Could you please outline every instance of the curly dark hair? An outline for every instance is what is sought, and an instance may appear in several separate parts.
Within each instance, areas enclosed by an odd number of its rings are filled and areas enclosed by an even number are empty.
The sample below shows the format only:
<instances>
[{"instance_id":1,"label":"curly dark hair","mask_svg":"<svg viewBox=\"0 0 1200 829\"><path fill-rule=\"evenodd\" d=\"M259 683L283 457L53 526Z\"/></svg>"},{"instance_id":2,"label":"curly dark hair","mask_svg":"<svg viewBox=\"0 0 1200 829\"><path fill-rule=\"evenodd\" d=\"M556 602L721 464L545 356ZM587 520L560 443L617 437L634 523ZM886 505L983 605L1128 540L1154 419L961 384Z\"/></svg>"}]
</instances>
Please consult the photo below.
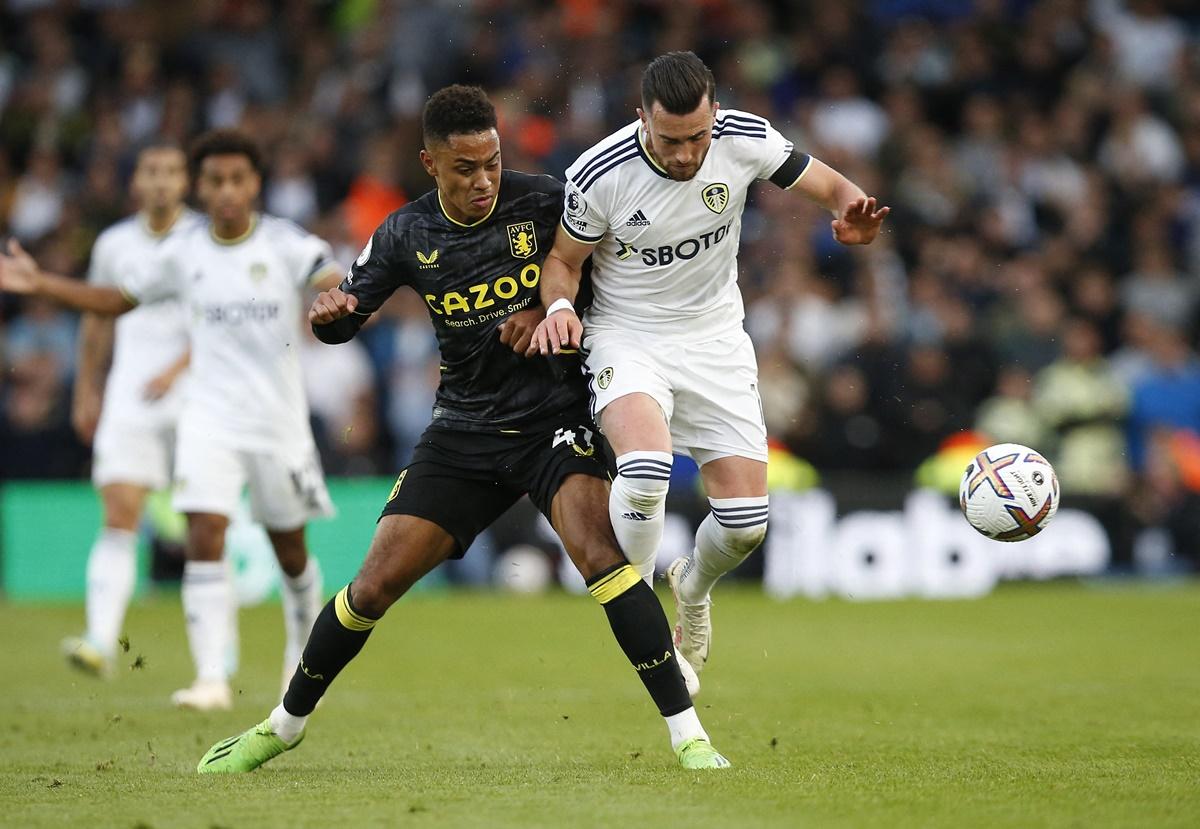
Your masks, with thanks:
<instances>
[{"instance_id":1,"label":"curly dark hair","mask_svg":"<svg viewBox=\"0 0 1200 829\"><path fill-rule=\"evenodd\" d=\"M641 87L643 108L648 112L657 100L666 112L676 115L685 115L695 111L706 95L711 105L715 94L715 81L712 72L696 54L690 51L677 51L664 54L654 59L644 70Z\"/></svg>"},{"instance_id":2,"label":"curly dark hair","mask_svg":"<svg viewBox=\"0 0 1200 829\"><path fill-rule=\"evenodd\" d=\"M458 134L471 134L493 129L498 125L495 109L482 88L455 84L444 88L433 94L425 104L422 117L422 124L425 143L446 141L450 136Z\"/></svg>"},{"instance_id":3,"label":"curly dark hair","mask_svg":"<svg viewBox=\"0 0 1200 829\"><path fill-rule=\"evenodd\" d=\"M198 175L200 167L205 158L216 155L242 155L246 157L255 171L260 174L264 171L261 151L256 142L246 133L233 129L217 129L203 133L191 144L189 156L189 167L193 176Z\"/></svg>"}]
</instances>

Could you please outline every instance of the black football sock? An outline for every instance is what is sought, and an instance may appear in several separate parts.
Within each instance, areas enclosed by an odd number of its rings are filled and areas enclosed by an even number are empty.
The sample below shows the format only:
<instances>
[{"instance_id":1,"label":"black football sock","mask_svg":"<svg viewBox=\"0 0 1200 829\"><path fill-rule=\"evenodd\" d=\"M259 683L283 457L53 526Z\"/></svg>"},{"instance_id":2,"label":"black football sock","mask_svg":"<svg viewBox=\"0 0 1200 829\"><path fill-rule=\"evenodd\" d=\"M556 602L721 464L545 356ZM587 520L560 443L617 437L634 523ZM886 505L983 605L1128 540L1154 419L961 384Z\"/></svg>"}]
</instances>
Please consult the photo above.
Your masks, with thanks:
<instances>
[{"instance_id":1,"label":"black football sock","mask_svg":"<svg viewBox=\"0 0 1200 829\"><path fill-rule=\"evenodd\" d=\"M284 710L295 716L306 716L311 713L326 690L342 669L360 652L377 620L366 616L354 609L348 585L324 606L314 623L298 667L291 680L283 701Z\"/></svg>"},{"instance_id":2,"label":"black football sock","mask_svg":"<svg viewBox=\"0 0 1200 829\"><path fill-rule=\"evenodd\" d=\"M693 706L678 665L668 621L656 594L640 577L631 565L623 563L602 572L587 582L589 591L603 606L615 637L664 717L673 716Z\"/></svg>"}]
</instances>

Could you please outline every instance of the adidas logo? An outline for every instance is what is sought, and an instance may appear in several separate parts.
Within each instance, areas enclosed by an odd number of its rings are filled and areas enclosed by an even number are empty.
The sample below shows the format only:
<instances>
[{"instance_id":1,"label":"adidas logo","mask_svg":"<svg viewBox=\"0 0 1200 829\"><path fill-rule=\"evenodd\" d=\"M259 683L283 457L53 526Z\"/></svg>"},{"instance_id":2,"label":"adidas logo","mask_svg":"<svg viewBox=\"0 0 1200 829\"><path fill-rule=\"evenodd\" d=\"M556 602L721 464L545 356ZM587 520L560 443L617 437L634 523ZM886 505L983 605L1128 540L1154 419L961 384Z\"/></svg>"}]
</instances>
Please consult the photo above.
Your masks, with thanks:
<instances>
[{"instance_id":1,"label":"adidas logo","mask_svg":"<svg viewBox=\"0 0 1200 829\"><path fill-rule=\"evenodd\" d=\"M623 519L635 521L648 521L650 520L649 516L639 512L628 512L621 515Z\"/></svg>"},{"instance_id":2,"label":"adidas logo","mask_svg":"<svg viewBox=\"0 0 1200 829\"><path fill-rule=\"evenodd\" d=\"M646 217L642 210L639 209L632 215L626 223L626 226L650 226L651 222Z\"/></svg>"}]
</instances>

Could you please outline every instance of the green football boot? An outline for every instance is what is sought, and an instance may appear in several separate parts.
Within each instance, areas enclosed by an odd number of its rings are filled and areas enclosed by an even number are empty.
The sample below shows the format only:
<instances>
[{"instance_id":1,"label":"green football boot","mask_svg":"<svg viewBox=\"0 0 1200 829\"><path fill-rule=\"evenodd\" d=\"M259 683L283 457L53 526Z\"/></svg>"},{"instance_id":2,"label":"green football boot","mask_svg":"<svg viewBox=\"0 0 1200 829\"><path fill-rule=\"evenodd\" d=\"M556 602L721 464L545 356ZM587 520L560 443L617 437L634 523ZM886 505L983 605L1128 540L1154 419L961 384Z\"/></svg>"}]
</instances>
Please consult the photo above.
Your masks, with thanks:
<instances>
[{"instance_id":1,"label":"green football boot","mask_svg":"<svg viewBox=\"0 0 1200 829\"><path fill-rule=\"evenodd\" d=\"M304 739L304 731L290 744L286 743L273 732L268 719L239 735L218 742L203 756L197 767L197 771L202 774L223 773L243 773L252 771L278 755L296 747Z\"/></svg>"},{"instance_id":2,"label":"green football boot","mask_svg":"<svg viewBox=\"0 0 1200 829\"><path fill-rule=\"evenodd\" d=\"M712 746L708 740L702 737L696 737L682 743L676 750L677 757L681 766L686 769L716 769L729 768L732 764Z\"/></svg>"}]
</instances>

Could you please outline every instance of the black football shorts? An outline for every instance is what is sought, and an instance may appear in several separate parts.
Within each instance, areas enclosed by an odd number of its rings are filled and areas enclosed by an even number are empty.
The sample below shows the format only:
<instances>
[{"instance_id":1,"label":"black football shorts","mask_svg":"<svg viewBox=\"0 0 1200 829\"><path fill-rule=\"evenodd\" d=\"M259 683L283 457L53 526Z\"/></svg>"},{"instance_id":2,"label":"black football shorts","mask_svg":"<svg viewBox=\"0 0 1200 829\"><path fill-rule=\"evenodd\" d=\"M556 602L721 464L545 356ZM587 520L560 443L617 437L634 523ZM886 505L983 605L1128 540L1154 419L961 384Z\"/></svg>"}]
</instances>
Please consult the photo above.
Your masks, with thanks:
<instances>
[{"instance_id":1,"label":"black football shorts","mask_svg":"<svg viewBox=\"0 0 1200 829\"><path fill-rule=\"evenodd\" d=\"M429 520L446 530L457 541L458 549L454 557L461 558L476 536L527 493L541 512L549 519L552 500L563 482L570 474L583 474L607 480L608 476L601 444L602 439L584 408L548 425L530 431L480 432L429 427L418 441L410 464L400 473L381 515L410 515Z\"/></svg>"}]
</instances>

